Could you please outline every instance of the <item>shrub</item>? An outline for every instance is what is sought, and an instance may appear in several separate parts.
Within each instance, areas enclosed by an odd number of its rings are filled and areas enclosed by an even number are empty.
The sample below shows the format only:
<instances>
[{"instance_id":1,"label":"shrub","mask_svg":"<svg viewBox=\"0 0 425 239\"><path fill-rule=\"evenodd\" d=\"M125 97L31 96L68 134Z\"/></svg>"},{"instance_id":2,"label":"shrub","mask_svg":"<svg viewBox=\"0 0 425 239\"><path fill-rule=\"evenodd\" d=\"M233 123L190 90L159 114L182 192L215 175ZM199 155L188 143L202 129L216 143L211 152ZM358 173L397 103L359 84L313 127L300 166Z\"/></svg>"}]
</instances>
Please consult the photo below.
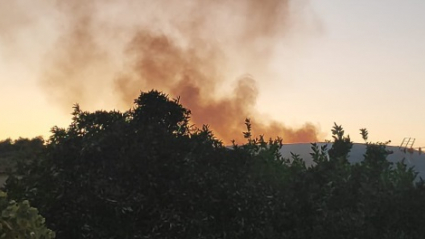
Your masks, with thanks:
<instances>
[{"instance_id":1,"label":"shrub","mask_svg":"<svg viewBox=\"0 0 425 239\"><path fill-rule=\"evenodd\" d=\"M36 208L30 206L29 202L25 200L19 203L13 200L7 200L7 194L0 190L0 208L1 212L0 225L0 238L25 238L44 239L48 239L55 238L55 233L52 231L46 228L45 223L44 225L45 220L38 212Z\"/></svg>"}]
</instances>

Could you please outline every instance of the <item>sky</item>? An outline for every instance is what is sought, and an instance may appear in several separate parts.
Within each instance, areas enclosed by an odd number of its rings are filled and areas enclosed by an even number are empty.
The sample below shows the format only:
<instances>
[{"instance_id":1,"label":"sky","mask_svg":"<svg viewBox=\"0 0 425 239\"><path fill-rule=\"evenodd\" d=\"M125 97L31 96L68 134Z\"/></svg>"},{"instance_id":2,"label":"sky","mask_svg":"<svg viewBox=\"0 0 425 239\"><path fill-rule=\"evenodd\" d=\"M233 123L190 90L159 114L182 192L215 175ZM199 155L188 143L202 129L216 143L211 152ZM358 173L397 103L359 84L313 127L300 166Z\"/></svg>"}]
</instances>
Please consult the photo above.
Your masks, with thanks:
<instances>
[{"instance_id":1,"label":"sky","mask_svg":"<svg viewBox=\"0 0 425 239\"><path fill-rule=\"evenodd\" d=\"M368 128L371 141L391 141L391 145L399 145L405 136L416 138L415 148L425 146L425 69L425 2L418 0L393 0L381 1L359 0L327 0L273 1L261 6L229 5L232 1L220 0L217 4L192 4L184 0L177 6L168 1L138 1L126 0L127 4L109 5L110 1L96 0L94 5L78 1L74 4L66 4L53 0L0 0L0 139L39 136L49 137L52 126L66 127L70 122L73 102L87 110L106 109L128 109L138 92L155 87L173 96L178 95L190 105L197 123L212 124L225 138L223 123L233 119L242 126L246 116L258 123L258 134L276 131L296 135L285 139L288 143L302 141L303 129L313 127L316 141L331 139L330 131L334 123L341 124L354 142L362 142L359 132L360 128ZM189 79L166 82L146 80L142 77L172 77L157 69L165 69L178 75L189 74ZM193 98L192 86L206 96ZM279 7L282 11L272 16L266 12ZM145 65L157 63L161 57L161 64L154 65L155 73ZM192 80L195 75L202 80ZM232 134L241 128L236 127Z\"/></svg>"}]
</instances>

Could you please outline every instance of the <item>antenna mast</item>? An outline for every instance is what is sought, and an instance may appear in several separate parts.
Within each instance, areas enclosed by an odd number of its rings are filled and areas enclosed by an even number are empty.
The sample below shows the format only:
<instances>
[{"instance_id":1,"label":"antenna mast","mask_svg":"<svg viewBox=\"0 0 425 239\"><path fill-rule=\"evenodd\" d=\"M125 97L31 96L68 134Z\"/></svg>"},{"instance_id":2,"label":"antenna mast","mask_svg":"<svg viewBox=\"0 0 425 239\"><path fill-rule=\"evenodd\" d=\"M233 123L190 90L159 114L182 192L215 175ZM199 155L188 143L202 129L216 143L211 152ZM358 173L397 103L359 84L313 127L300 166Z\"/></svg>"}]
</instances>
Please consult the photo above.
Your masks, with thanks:
<instances>
[{"instance_id":1,"label":"antenna mast","mask_svg":"<svg viewBox=\"0 0 425 239\"><path fill-rule=\"evenodd\" d=\"M405 152L409 150L413 151L413 146L415 142L415 138L407 137L405 137L400 145L399 149Z\"/></svg>"}]
</instances>

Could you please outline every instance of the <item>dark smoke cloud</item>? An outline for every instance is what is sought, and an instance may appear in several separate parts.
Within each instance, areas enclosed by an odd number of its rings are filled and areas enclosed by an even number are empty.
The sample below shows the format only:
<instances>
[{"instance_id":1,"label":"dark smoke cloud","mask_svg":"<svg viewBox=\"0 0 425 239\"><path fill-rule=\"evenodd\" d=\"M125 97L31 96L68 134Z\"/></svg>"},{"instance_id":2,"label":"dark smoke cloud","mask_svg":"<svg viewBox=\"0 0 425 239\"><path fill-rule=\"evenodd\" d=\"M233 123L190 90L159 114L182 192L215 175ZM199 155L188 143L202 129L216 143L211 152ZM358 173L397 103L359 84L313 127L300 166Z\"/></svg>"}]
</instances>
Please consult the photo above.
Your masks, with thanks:
<instances>
[{"instance_id":1,"label":"dark smoke cloud","mask_svg":"<svg viewBox=\"0 0 425 239\"><path fill-rule=\"evenodd\" d=\"M128 107L140 92L154 88L168 93L174 97L180 96L182 104L193 112L192 121L197 125L208 124L218 137L229 143L232 138L241 143L245 117L252 118L254 134L263 134L267 137L281 136L286 143L295 142L310 142L318 140L318 131L312 124L306 124L301 128L293 129L282 124L259 117L255 110L257 99L259 92L254 78L256 74L266 75L275 45L288 31L288 27L295 18L290 15L290 0L251 0L239 1L225 0L191 1L187 0L177 1L162 0L152 1L126 1L116 2L104 0L90 1L77 0L73 1L57 0L55 6L64 16L64 24L57 42L47 58L41 84L51 97L69 107L70 103L79 102L84 104L95 101L102 97L101 91L110 91ZM240 76L235 79L229 79L229 71ZM106 78L110 74L114 78Z\"/></svg>"}]
</instances>

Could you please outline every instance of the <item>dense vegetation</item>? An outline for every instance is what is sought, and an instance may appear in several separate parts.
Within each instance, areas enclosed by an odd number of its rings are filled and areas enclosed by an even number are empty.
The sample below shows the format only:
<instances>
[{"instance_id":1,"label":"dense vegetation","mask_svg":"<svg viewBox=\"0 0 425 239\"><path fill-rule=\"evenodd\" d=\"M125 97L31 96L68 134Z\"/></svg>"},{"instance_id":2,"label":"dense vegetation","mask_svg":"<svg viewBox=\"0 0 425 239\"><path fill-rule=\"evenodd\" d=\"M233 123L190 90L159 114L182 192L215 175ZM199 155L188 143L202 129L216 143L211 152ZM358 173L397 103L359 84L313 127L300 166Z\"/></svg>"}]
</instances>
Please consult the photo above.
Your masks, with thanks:
<instances>
[{"instance_id":1,"label":"dense vegetation","mask_svg":"<svg viewBox=\"0 0 425 239\"><path fill-rule=\"evenodd\" d=\"M110 111L84 112L76 104L73 114L73 121L67 129L53 128L53 134L40 154L20 171L10 176L5 187L10 197L20 200L30 200L45 218L48 226L54 230L59 238L219 238L425 238L425 190L423 182L415 182L416 174L402 163L392 165L386 159L388 153L385 143L368 143L364 159L360 164L350 164L347 159L352 143L338 124L332 129L333 143L330 149L312 144L312 155L315 165L308 167L298 155L292 155L292 159L283 159L279 152L282 143L281 139L267 140L251 136L251 125L247 119L246 144L227 147L214 137L208 127L197 129L189 125L190 112L178 102L157 91L140 94L132 109L126 112ZM367 141L367 131L362 129L362 135Z\"/></svg>"}]
</instances>

